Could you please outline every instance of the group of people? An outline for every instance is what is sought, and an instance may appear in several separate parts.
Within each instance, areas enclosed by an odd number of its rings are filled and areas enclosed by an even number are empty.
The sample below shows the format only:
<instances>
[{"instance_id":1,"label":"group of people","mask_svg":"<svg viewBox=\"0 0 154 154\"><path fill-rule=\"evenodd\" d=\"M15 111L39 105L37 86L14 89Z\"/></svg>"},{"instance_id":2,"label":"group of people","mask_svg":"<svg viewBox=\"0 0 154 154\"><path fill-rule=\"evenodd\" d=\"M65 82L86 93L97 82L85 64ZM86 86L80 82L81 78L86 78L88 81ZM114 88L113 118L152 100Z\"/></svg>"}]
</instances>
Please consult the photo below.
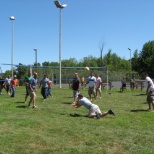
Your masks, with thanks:
<instances>
[{"instance_id":1,"label":"group of people","mask_svg":"<svg viewBox=\"0 0 154 154\"><path fill-rule=\"evenodd\" d=\"M138 83L136 81L135 76L134 76L131 78L130 85L131 90L134 90L135 87L137 91L138 87ZM121 86L120 91L123 92L126 90L127 80L126 82L126 77L123 77L121 81Z\"/></svg>"},{"instance_id":2,"label":"group of people","mask_svg":"<svg viewBox=\"0 0 154 154\"><path fill-rule=\"evenodd\" d=\"M96 77L95 77L93 72L91 72L89 77L88 78L86 83L85 86L88 84L89 84L88 90L88 94L91 102L92 100L92 96L93 94L95 101L98 96L99 93L99 95L100 99L102 95L101 90L102 84L102 80L99 75L100 74L96 74ZM78 73L75 73L75 75L72 82L73 95L74 101L77 99L78 95L80 92L81 85L84 84L81 81L79 75L78 77Z\"/></svg>"},{"instance_id":3,"label":"group of people","mask_svg":"<svg viewBox=\"0 0 154 154\"><path fill-rule=\"evenodd\" d=\"M30 71L28 75L28 76L25 77L25 83L26 89L25 102L25 104L28 97L29 96L30 96L30 100L28 104L28 106L32 105L30 104L33 103L33 108L36 108L37 107L35 102L36 98L36 94L35 91L37 90L38 80L38 74L35 72L33 75L33 77ZM40 88L41 86L41 93L43 97L44 101L45 100L50 96L52 96L51 92L52 86L52 82L51 77L50 79L47 75L43 75L45 76L41 79L39 86Z\"/></svg>"},{"instance_id":4,"label":"group of people","mask_svg":"<svg viewBox=\"0 0 154 154\"><path fill-rule=\"evenodd\" d=\"M38 75L35 71L34 73L33 76L31 72L28 72L28 74L24 79L25 87L26 91L25 98L25 104L29 95L30 97L30 99L28 105L29 106L30 106L32 102L33 106L33 108L36 108L36 93L38 84L41 89L41 93L43 97L44 101L45 100L50 96L52 97L51 88L52 90L52 79L45 75L44 76L40 81L40 84L38 81ZM16 93L16 88L18 84L19 86L19 82L16 75L13 76L13 79L12 79L9 74L8 77L5 79L3 79L0 75L0 94L2 94L2 90L3 88L6 89L7 94L10 95L12 96L10 97L15 97Z\"/></svg>"},{"instance_id":5,"label":"group of people","mask_svg":"<svg viewBox=\"0 0 154 154\"><path fill-rule=\"evenodd\" d=\"M99 93L101 99L101 89L102 81L98 74L97 73L95 78L93 71L91 72L85 85L89 84L88 91L89 99L85 97L84 96L80 91L81 83L78 73L75 73L72 84L73 94L74 102L70 105L75 108L80 108L78 107L83 106L89 110L87 117L93 118L95 117L98 119L105 116L109 114L111 114L115 116L115 114L111 109L106 112L102 113L98 105L92 103L92 93L96 101L97 95ZM29 95L30 96L30 100L28 104L29 107L33 102L33 108L37 107L35 102L36 98L36 94L35 92L37 88L38 82L38 74L35 72L32 77L32 75L30 71L28 75L28 76L25 77L25 86L26 88L25 103L27 99ZM145 71L142 76L145 78L145 82L147 86L146 92L147 96L148 110L150 110L154 111L154 84L152 80ZM15 97L16 87L18 83L18 79L17 79L15 74L12 80L10 76L4 80L1 76L0 78L0 93L3 87L5 87L7 94L10 95L11 93L11 97ZM52 86L52 80L46 75L44 75L44 76L40 81L39 87L41 87L41 93L43 97L44 101L45 100L49 97L47 96L52 96L51 92Z\"/></svg>"},{"instance_id":6,"label":"group of people","mask_svg":"<svg viewBox=\"0 0 154 154\"><path fill-rule=\"evenodd\" d=\"M2 94L2 89L5 89L8 95L11 95L11 97L15 97L16 91L16 87L18 84L18 80L16 75L13 76L13 80L10 76L9 74L8 77L5 79L3 79L0 75L0 94Z\"/></svg>"},{"instance_id":7,"label":"group of people","mask_svg":"<svg viewBox=\"0 0 154 154\"><path fill-rule=\"evenodd\" d=\"M72 82L73 96L74 100L72 104L70 105L76 108L78 108L83 105L83 106L89 110L87 117L92 118L96 117L98 119L105 116L109 114L115 115L113 111L111 109L106 112L102 113L98 105L92 103L92 95L93 95L95 100L96 100L98 93L101 99L101 92L102 80L99 75L100 74L96 74L96 77L95 77L93 72L91 72L85 85L89 84L88 90L89 100L80 93L80 88L83 84L83 77L82 75L81 82L77 72L76 74L75 72L75 77L74 77Z\"/></svg>"}]
</instances>

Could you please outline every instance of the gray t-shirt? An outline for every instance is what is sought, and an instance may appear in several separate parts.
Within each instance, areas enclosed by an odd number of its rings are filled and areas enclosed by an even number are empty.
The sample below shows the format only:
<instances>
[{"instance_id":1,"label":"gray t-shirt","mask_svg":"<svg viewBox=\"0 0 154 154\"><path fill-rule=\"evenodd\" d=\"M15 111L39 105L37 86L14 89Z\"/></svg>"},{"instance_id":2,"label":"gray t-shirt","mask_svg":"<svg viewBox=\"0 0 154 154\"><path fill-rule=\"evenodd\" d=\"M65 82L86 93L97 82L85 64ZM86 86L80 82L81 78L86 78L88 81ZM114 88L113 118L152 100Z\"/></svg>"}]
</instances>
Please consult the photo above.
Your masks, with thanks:
<instances>
[{"instance_id":1,"label":"gray t-shirt","mask_svg":"<svg viewBox=\"0 0 154 154\"><path fill-rule=\"evenodd\" d=\"M42 86L43 88L47 88L48 86L49 79L47 78L43 78L41 81Z\"/></svg>"},{"instance_id":2,"label":"gray t-shirt","mask_svg":"<svg viewBox=\"0 0 154 154\"><path fill-rule=\"evenodd\" d=\"M79 100L78 104L83 105L85 108L90 109L90 108L92 105L92 103L85 97L83 97L83 98Z\"/></svg>"}]
</instances>

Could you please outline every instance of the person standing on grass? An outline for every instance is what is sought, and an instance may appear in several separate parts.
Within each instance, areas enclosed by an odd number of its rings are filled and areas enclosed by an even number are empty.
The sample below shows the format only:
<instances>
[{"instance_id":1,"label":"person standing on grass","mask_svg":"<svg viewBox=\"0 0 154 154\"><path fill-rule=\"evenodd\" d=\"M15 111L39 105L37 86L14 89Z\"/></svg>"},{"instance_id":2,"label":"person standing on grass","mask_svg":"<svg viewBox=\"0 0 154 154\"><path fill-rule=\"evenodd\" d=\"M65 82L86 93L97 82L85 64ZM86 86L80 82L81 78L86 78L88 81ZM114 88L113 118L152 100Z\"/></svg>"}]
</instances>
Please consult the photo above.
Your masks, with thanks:
<instances>
[{"instance_id":1,"label":"person standing on grass","mask_svg":"<svg viewBox=\"0 0 154 154\"><path fill-rule=\"evenodd\" d=\"M96 98L98 93L101 99L101 94L102 96L101 92L102 82L102 80L99 76L99 74L97 74L96 77Z\"/></svg>"},{"instance_id":2,"label":"person standing on grass","mask_svg":"<svg viewBox=\"0 0 154 154\"><path fill-rule=\"evenodd\" d=\"M76 74L75 72L75 77L74 77L72 82L73 96L75 102L77 98L80 91L80 79L77 72Z\"/></svg>"},{"instance_id":3,"label":"person standing on grass","mask_svg":"<svg viewBox=\"0 0 154 154\"><path fill-rule=\"evenodd\" d=\"M4 78L3 80L2 76L0 76L0 96L2 93L2 89L4 88L3 83L4 85Z\"/></svg>"},{"instance_id":4,"label":"person standing on grass","mask_svg":"<svg viewBox=\"0 0 154 154\"><path fill-rule=\"evenodd\" d=\"M47 98L48 91L48 87L49 79L47 77L47 75L44 75L44 78L40 81L41 93L45 101Z\"/></svg>"},{"instance_id":5,"label":"person standing on grass","mask_svg":"<svg viewBox=\"0 0 154 154\"><path fill-rule=\"evenodd\" d=\"M29 91L28 90L30 81L32 78L32 73L30 72L29 71L28 76L25 77L25 85L26 89L25 102L25 104L29 95Z\"/></svg>"},{"instance_id":6,"label":"person standing on grass","mask_svg":"<svg viewBox=\"0 0 154 154\"><path fill-rule=\"evenodd\" d=\"M109 111L102 113L98 105L94 104L80 93L78 96L78 98L77 102L74 102L70 105L74 107L74 108L78 108L82 106L82 105L89 110L89 111L87 116L90 118L94 118L96 117L98 119L103 117L109 114L111 114L115 116L114 112L110 109Z\"/></svg>"},{"instance_id":7,"label":"person standing on grass","mask_svg":"<svg viewBox=\"0 0 154 154\"><path fill-rule=\"evenodd\" d=\"M11 78L9 74L8 76L9 77L5 79L4 84L3 84L5 88L8 95L10 95L11 91L11 87L10 86L11 82Z\"/></svg>"},{"instance_id":8,"label":"person standing on grass","mask_svg":"<svg viewBox=\"0 0 154 154\"><path fill-rule=\"evenodd\" d=\"M84 86L85 79L83 75L81 78L81 87L84 88L85 88L85 84Z\"/></svg>"},{"instance_id":9,"label":"person standing on grass","mask_svg":"<svg viewBox=\"0 0 154 154\"><path fill-rule=\"evenodd\" d=\"M151 110L151 108L154 112L154 84L152 80L148 75L149 74L145 72L144 71L143 76L145 79L145 83L147 88L146 91L147 97L148 109L146 110Z\"/></svg>"},{"instance_id":10,"label":"person standing on grass","mask_svg":"<svg viewBox=\"0 0 154 154\"><path fill-rule=\"evenodd\" d=\"M16 93L16 87L18 84L18 80L15 74L14 77L11 81L11 85L10 83L11 87L11 93L12 91L11 97L15 97Z\"/></svg>"},{"instance_id":11,"label":"person standing on grass","mask_svg":"<svg viewBox=\"0 0 154 154\"><path fill-rule=\"evenodd\" d=\"M92 101L92 96L91 95L93 94L96 101L96 92L95 87L96 83L96 79L93 72L91 72L89 78L88 76L88 80L86 84L85 83L85 88L88 83L89 83L88 93L89 95L90 101Z\"/></svg>"},{"instance_id":12,"label":"person standing on grass","mask_svg":"<svg viewBox=\"0 0 154 154\"><path fill-rule=\"evenodd\" d=\"M32 101L33 104L33 108L36 108L37 107L35 101L36 101L36 97L35 90L37 85L38 79L38 75L35 71L33 78L30 80L28 88L28 92L30 96L30 101L28 105L29 106L30 106Z\"/></svg>"},{"instance_id":13,"label":"person standing on grass","mask_svg":"<svg viewBox=\"0 0 154 154\"><path fill-rule=\"evenodd\" d=\"M49 80L48 84L47 97L51 96L52 98L52 87L53 83L52 85L52 79L47 77Z\"/></svg>"},{"instance_id":14,"label":"person standing on grass","mask_svg":"<svg viewBox=\"0 0 154 154\"><path fill-rule=\"evenodd\" d=\"M121 81L122 85L120 89L123 93L125 89L126 91L126 78L124 76Z\"/></svg>"}]
</instances>

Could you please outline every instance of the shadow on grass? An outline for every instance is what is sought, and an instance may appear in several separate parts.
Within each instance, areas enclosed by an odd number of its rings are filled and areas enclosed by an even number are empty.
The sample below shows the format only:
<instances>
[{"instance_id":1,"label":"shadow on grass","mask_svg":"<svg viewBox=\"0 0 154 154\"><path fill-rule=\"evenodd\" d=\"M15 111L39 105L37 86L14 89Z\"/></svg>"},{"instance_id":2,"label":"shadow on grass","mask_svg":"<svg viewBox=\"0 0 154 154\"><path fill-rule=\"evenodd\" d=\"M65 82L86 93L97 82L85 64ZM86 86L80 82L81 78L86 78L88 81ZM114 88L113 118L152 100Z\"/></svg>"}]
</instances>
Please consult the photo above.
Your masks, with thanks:
<instances>
[{"instance_id":1,"label":"shadow on grass","mask_svg":"<svg viewBox=\"0 0 154 154\"><path fill-rule=\"evenodd\" d=\"M134 110L131 110L131 112L147 112L147 110L143 109L138 109Z\"/></svg>"},{"instance_id":2,"label":"shadow on grass","mask_svg":"<svg viewBox=\"0 0 154 154\"><path fill-rule=\"evenodd\" d=\"M137 96L145 96L147 94L136 94L138 95L134 95Z\"/></svg>"},{"instance_id":3,"label":"shadow on grass","mask_svg":"<svg viewBox=\"0 0 154 154\"><path fill-rule=\"evenodd\" d=\"M83 115L74 113L68 114L70 113L59 113L62 115L68 115L72 117L87 117L87 115Z\"/></svg>"},{"instance_id":4,"label":"shadow on grass","mask_svg":"<svg viewBox=\"0 0 154 154\"><path fill-rule=\"evenodd\" d=\"M22 104L26 102L21 102L19 101L14 103L22 103Z\"/></svg>"},{"instance_id":5,"label":"shadow on grass","mask_svg":"<svg viewBox=\"0 0 154 154\"><path fill-rule=\"evenodd\" d=\"M27 106L23 105L19 106L16 106L16 108L27 108Z\"/></svg>"},{"instance_id":6,"label":"shadow on grass","mask_svg":"<svg viewBox=\"0 0 154 154\"><path fill-rule=\"evenodd\" d=\"M64 102L61 104L73 104L70 102Z\"/></svg>"}]
</instances>

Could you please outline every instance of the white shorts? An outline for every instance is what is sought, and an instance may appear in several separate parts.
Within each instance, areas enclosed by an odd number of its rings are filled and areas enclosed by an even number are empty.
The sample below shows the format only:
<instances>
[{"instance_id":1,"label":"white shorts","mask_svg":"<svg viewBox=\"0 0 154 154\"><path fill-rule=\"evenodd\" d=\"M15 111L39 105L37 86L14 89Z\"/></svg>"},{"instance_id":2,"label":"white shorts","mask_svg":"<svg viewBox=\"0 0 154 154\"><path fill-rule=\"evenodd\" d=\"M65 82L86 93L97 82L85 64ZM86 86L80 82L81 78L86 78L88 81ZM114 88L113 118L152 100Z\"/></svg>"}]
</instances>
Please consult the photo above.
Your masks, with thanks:
<instances>
[{"instance_id":1,"label":"white shorts","mask_svg":"<svg viewBox=\"0 0 154 154\"><path fill-rule=\"evenodd\" d=\"M89 108L89 113L87 114L91 115L96 113L94 112L100 113L98 114L102 114L102 113L98 105L94 104L93 103L90 109Z\"/></svg>"}]
</instances>

